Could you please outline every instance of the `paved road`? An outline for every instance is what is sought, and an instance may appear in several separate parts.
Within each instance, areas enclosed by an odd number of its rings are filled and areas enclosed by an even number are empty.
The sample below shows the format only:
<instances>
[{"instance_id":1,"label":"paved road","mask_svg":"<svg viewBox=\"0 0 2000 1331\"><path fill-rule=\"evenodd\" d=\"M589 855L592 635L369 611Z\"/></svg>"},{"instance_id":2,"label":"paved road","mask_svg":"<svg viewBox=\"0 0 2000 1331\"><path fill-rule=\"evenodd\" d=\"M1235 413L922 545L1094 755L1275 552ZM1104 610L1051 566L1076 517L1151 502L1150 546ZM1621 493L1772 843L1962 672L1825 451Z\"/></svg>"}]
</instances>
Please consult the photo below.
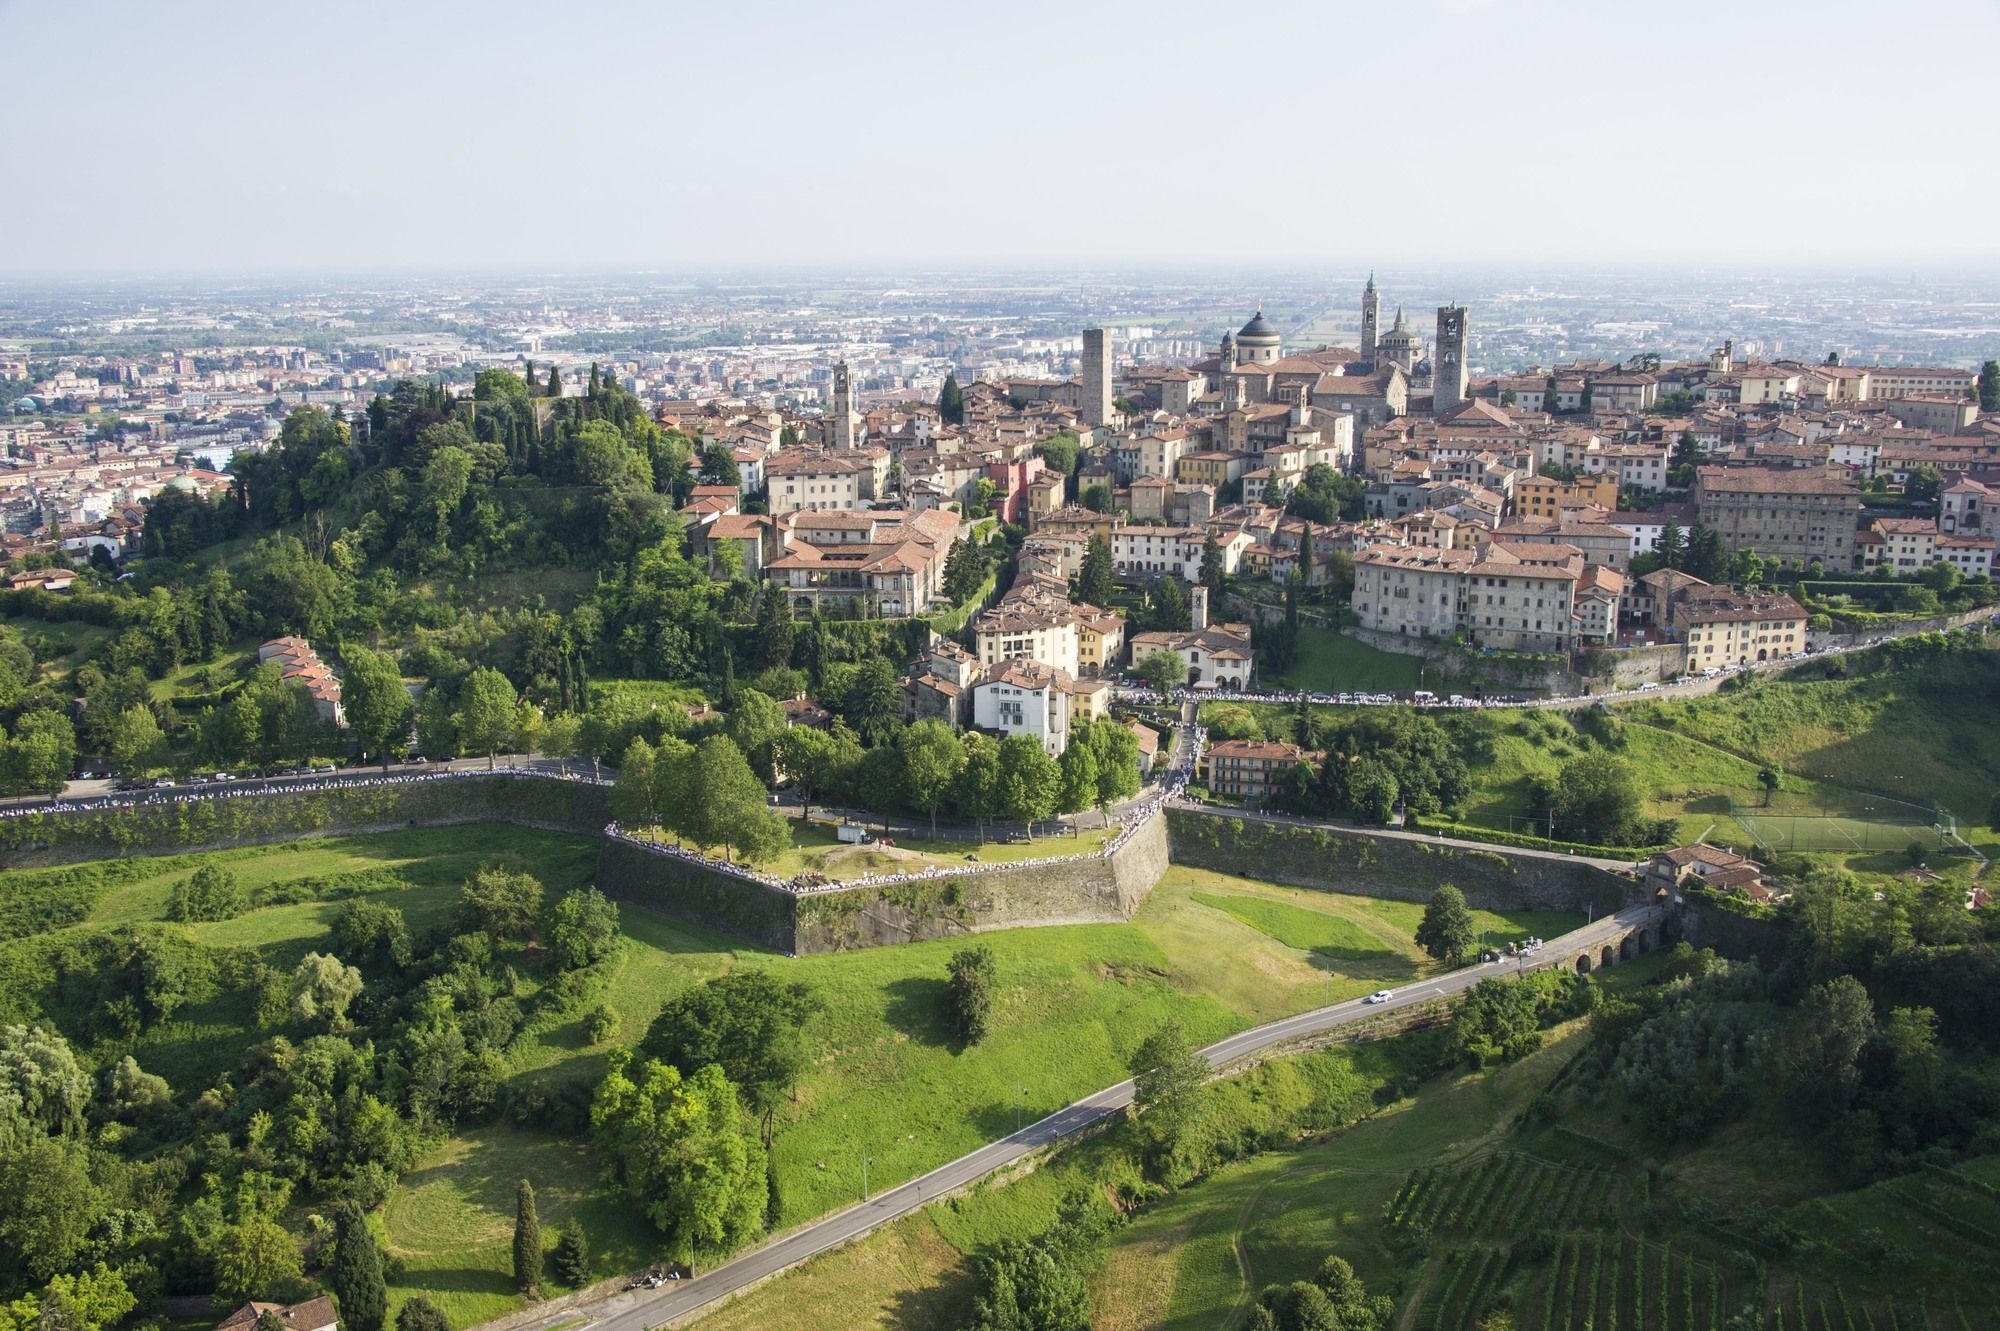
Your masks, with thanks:
<instances>
[{"instance_id":1,"label":"paved road","mask_svg":"<svg viewBox=\"0 0 2000 1331\"><path fill-rule=\"evenodd\" d=\"M1014 1133L856 1205L774 1239L688 1281L674 1282L659 1290L626 1291L580 1306L565 1307L525 1326L544 1327L585 1318L587 1331L644 1331L680 1320L731 1294L914 1211L943 1194L971 1184L1038 1149L1096 1123L1130 1105L1134 1084L1128 1079L1083 1098ZM1356 999L1277 1020L1230 1036L1200 1051L1218 1069L1280 1045L1463 991L1485 978L1557 964L1584 946L1611 941L1656 914L1656 907L1641 906L1601 919L1546 943L1540 960L1516 965L1477 965L1402 990L1380 1006Z\"/></svg>"}]
</instances>

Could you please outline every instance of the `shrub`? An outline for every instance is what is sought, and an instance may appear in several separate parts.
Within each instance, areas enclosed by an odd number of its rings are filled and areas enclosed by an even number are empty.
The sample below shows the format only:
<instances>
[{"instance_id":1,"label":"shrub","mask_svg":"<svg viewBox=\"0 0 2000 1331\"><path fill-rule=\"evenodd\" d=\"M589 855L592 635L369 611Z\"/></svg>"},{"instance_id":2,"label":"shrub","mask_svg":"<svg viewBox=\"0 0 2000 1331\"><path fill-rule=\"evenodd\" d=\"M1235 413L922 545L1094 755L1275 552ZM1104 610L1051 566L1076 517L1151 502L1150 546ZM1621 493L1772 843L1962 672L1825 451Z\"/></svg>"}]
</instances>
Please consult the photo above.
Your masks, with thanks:
<instances>
[{"instance_id":1,"label":"shrub","mask_svg":"<svg viewBox=\"0 0 2000 1331\"><path fill-rule=\"evenodd\" d=\"M242 913L246 906L246 900L232 873L218 865L206 864L197 869L190 877L175 884L171 892L168 910L169 918L179 922L196 922L226 920Z\"/></svg>"}]
</instances>

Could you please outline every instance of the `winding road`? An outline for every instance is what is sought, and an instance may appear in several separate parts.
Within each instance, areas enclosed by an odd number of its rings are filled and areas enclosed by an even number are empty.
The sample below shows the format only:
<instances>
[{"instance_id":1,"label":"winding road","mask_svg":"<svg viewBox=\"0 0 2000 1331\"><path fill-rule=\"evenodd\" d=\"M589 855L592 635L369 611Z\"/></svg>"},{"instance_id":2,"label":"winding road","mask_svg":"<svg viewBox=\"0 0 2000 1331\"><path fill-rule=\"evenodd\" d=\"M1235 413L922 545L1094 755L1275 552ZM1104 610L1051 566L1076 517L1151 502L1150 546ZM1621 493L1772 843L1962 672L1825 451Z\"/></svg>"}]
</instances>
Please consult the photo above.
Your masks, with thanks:
<instances>
[{"instance_id":1,"label":"winding road","mask_svg":"<svg viewBox=\"0 0 2000 1331\"><path fill-rule=\"evenodd\" d=\"M522 1331L561 1325L580 1331L643 1331L675 1323L743 1289L878 1228L1126 1108L1132 1101L1133 1083L1128 1079L1093 1093L1009 1135L855 1205L777 1237L689 1280L672 1282L660 1289L627 1291L551 1310L542 1318L518 1324ZM1286 1044L1464 991L1486 978L1554 965L1588 946L1611 941L1650 920L1660 908L1637 905L1546 942L1541 959L1516 966L1476 965L1408 987L1377 1006L1355 999L1276 1020L1232 1035L1200 1051L1218 1070Z\"/></svg>"}]
</instances>

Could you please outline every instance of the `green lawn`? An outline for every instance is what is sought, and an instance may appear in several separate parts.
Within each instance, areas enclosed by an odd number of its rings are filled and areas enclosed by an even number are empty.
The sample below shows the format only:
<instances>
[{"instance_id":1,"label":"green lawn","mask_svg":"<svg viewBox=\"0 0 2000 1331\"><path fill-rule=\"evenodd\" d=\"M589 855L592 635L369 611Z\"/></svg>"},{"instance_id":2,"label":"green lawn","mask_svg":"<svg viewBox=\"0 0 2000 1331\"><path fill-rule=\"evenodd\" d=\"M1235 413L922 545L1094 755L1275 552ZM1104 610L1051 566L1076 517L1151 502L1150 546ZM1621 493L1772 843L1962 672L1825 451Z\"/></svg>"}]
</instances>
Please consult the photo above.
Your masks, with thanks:
<instances>
[{"instance_id":1,"label":"green lawn","mask_svg":"<svg viewBox=\"0 0 2000 1331\"><path fill-rule=\"evenodd\" d=\"M1297 654L1292 667L1275 681L1285 687L1320 692L1385 692L1407 694L1418 688L1420 659L1378 649L1329 629L1304 624L1299 628Z\"/></svg>"}]
</instances>

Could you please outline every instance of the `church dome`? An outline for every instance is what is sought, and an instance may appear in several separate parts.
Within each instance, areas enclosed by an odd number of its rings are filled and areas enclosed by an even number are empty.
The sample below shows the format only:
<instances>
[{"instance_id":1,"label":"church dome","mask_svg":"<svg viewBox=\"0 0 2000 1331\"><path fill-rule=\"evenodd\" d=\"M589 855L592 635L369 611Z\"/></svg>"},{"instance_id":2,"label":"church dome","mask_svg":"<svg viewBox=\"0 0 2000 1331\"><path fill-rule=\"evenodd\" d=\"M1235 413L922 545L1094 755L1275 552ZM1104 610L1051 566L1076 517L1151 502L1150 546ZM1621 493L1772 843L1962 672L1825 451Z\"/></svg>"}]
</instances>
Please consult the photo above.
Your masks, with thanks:
<instances>
[{"instance_id":1,"label":"church dome","mask_svg":"<svg viewBox=\"0 0 2000 1331\"><path fill-rule=\"evenodd\" d=\"M1237 335L1238 344L1265 345L1278 343L1281 337L1279 329L1265 319L1259 308L1250 320L1240 329Z\"/></svg>"}]
</instances>

